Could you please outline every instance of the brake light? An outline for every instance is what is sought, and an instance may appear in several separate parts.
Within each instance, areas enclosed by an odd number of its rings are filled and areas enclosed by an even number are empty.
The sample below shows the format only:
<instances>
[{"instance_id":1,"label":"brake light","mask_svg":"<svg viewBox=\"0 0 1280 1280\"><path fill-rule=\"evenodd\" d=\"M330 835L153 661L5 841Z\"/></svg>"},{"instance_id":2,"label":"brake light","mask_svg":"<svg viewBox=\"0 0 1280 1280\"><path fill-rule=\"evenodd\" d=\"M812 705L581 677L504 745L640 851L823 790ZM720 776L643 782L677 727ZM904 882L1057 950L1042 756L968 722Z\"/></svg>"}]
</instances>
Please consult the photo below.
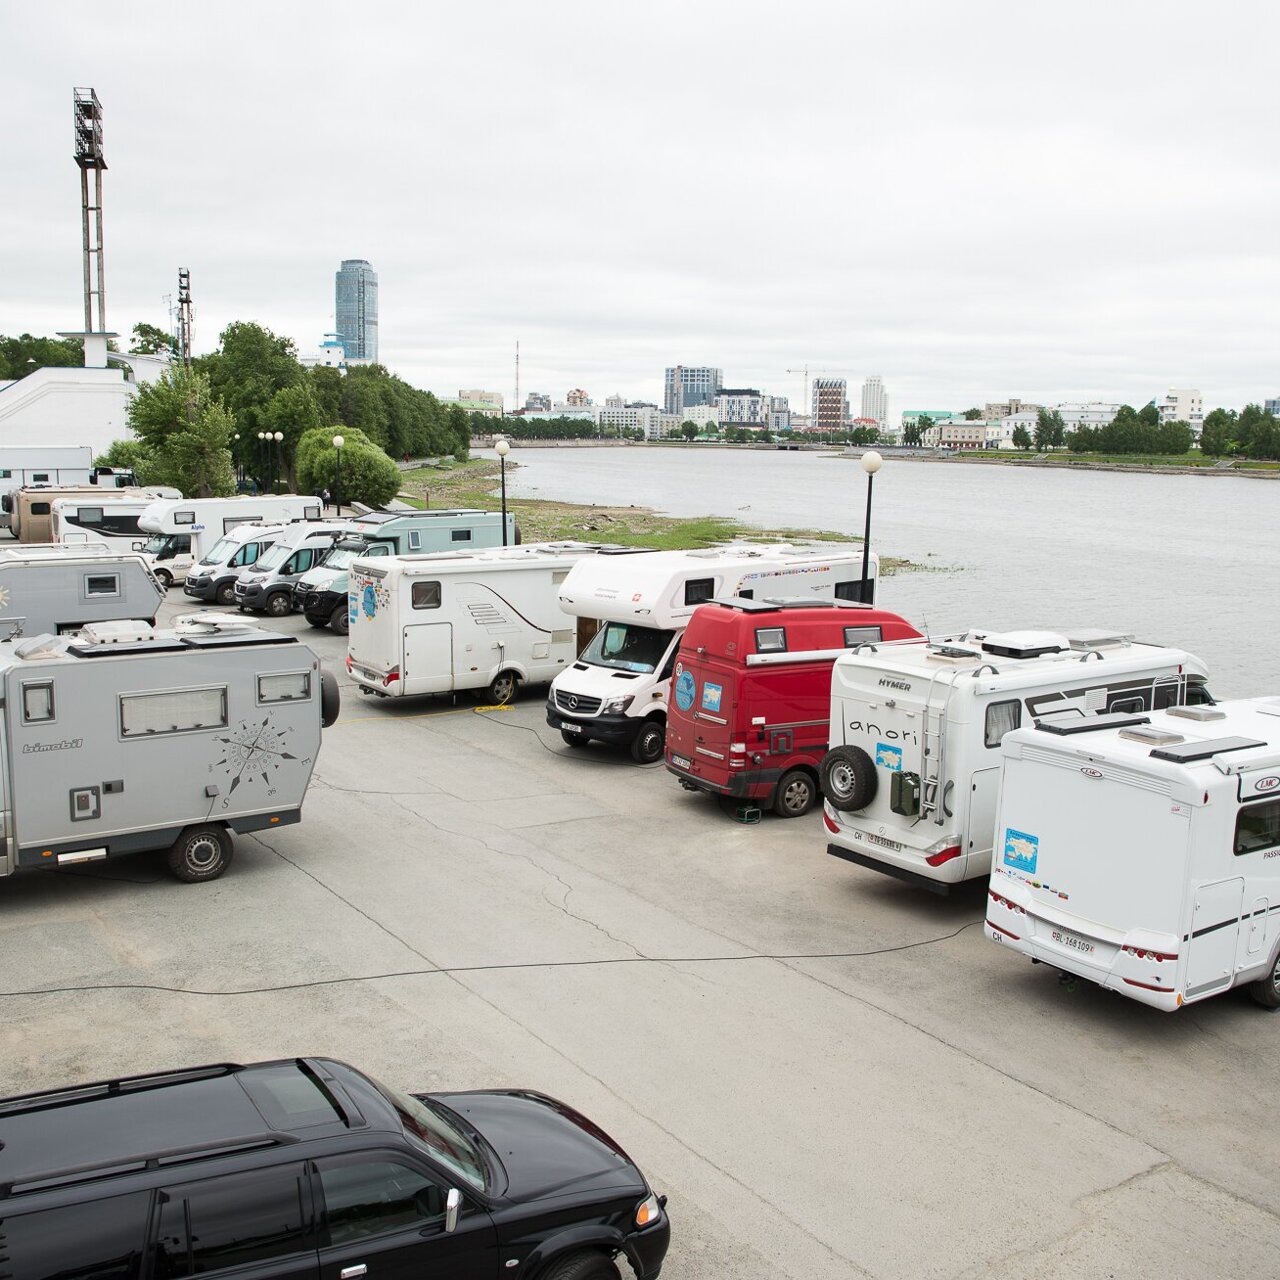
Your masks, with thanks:
<instances>
[{"instance_id":1,"label":"brake light","mask_svg":"<svg viewBox=\"0 0 1280 1280\"><path fill-rule=\"evenodd\" d=\"M1176 961L1177 957L1176 953L1163 953L1153 950L1126 945L1121 949L1126 953L1142 960L1167 961Z\"/></svg>"},{"instance_id":2,"label":"brake light","mask_svg":"<svg viewBox=\"0 0 1280 1280\"><path fill-rule=\"evenodd\" d=\"M1024 915L1026 914L1025 908L1009 899L989 889L989 897L999 904L1011 910Z\"/></svg>"},{"instance_id":3,"label":"brake light","mask_svg":"<svg viewBox=\"0 0 1280 1280\"><path fill-rule=\"evenodd\" d=\"M400 673L398 667L393 669L384 676L382 682L385 687L400 679Z\"/></svg>"},{"instance_id":4,"label":"brake light","mask_svg":"<svg viewBox=\"0 0 1280 1280\"><path fill-rule=\"evenodd\" d=\"M346 667L349 673L351 672L353 666L351 657L349 652L345 659Z\"/></svg>"},{"instance_id":5,"label":"brake light","mask_svg":"<svg viewBox=\"0 0 1280 1280\"><path fill-rule=\"evenodd\" d=\"M745 754L746 748L745 743L737 742L731 742L729 748L730 753L735 754Z\"/></svg>"},{"instance_id":6,"label":"brake light","mask_svg":"<svg viewBox=\"0 0 1280 1280\"><path fill-rule=\"evenodd\" d=\"M839 826L824 808L823 817L824 824L830 832L838 834L841 831Z\"/></svg>"},{"instance_id":7,"label":"brake light","mask_svg":"<svg viewBox=\"0 0 1280 1280\"><path fill-rule=\"evenodd\" d=\"M945 848L925 858L926 863L933 867L937 867L960 856L961 850L959 844Z\"/></svg>"},{"instance_id":8,"label":"brake light","mask_svg":"<svg viewBox=\"0 0 1280 1280\"><path fill-rule=\"evenodd\" d=\"M1014 940L1020 940L1019 935L1015 934L1009 930L998 925L988 919L986 923L989 928Z\"/></svg>"}]
</instances>

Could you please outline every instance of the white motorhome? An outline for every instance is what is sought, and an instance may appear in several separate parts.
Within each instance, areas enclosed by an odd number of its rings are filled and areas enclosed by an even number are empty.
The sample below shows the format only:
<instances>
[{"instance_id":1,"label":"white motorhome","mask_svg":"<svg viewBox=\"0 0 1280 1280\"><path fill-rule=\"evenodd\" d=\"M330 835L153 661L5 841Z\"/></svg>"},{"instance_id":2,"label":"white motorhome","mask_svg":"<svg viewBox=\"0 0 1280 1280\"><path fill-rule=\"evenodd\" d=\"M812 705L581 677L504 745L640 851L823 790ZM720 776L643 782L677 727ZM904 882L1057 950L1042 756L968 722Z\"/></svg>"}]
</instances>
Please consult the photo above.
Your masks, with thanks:
<instances>
[{"instance_id":1,"label":"white motorhome","mask_svg":"<svg viewBox=\"0 0 1280 1280\"><path fill-rule=\"evenodd\" d=\"M1072 723L1042 724L1010 733L1003 744L1004 768L997 827L999 839L988 892L986 934L1003 946L1161 1010L1169 1011L1244 984L1260 1004L1280 1008L1280 698L1270 697Z\"/></svg>"},{"instance_id":2,"label":"white motorhome","mask_svg":"<svg viewBox=\"0 0 1280 1280\"><path fill-rule=\"evenodd\" d=\"M571 747L584 746L590 739L629 747L638 763L654 763L664 756L667 695L680 641L694 608L714 598L760 598L873 600L879 559L869 555L870 582L863 591L861 546L831 544L809 545L750 544L746 542L699 550L663 551L621 548L584 561L572 571L561 594L562 608L579 620L580 658L553 682L547 705L547 721Z\"/></svg>"},{"instance_id":3,"label":"white motorhome","mask_svg":"<svg viewBox=\"0 0 1280 1280\"><path fill-rule=\"evenodd\" d=\"M180 880L211 880L226 870L233 853L232 834L271 829L297 822L320 745L321 729L337 719L337 684L308 647L288 636L197 614L169 631L131 620L92 624L76 636L41 636L0 646L0 810L5 838L0 849L0 877L25 868L57 868L145 850L167 850L169 867Z\"/></svg>"},{"instance_id":4,"label":"white motorhome","mask_svg":"<svg viewBox=\"0 0 1280 1280\"><path fill-rule=\"evenodd\" d=\"M91 622L143 618L154 620L165 593L139 553L113 551L102 544L79 547L52 545L48 546L24 546L0 549L0 639L72 632Z\"/></svg>"},{"instance_id":5,"label":"white motorhome","mask_svg":"<svg viewBox=\"0 0 1280 1280\"><path fill-rule=\"evenodd\" d=\"M89 446L69 447L37 447L0 447L0 528L9 527L17 491L26 487L60 488L70 486L106 489L132 488L138 486L133 470L125 468L95 467L93 451Z\"/></svg>"},{"instance_id":6,"label":"white motorhome","mask_svg":"<svg viewBox=\"0 0 1280 1280\"><path fill-rule=\"evenodd\" d=\"M512 700L520 684L547 682L573 661L576 650L575 622L561 608L560 593L573 566L599 553L598 545L566 542L411 556L388 556L355 560L350 569L350 616L348 670L361 691L389 697L483 689L493 704Z\"/></svg>"},{"instance_id":7,"label":"white motorhome","mask_svg":"<svg viewBox=\"0 0 1280 1280\"><path fill-rule=\"evenodd\" d=\"M121 489L90 496L73 496L58 498L52 502L52 542L70 546L103 545L119 550L141 552L146 540L139 523L142 514L157 497L153 494Z\"/></svg>"},{"instance_id":8,"label":"white motorhome","mask_svg":"<svg viewBox=\"0 0 1280 1280\"><path fill-rule=\"evenodd\" d=\"M234 526L211 546L188 571L183 587L184 594L209 603L230 605L235 603L234 588L240 572L244 567L252 565L269 549L286 526L273 523L251 522Z\"/></svg>"},{"instance_id":9,"label":"white motorhome","mask_svg":"<svg viewBox=\"0 0 1280 1280\"><path fill-rule=\"evenodd\" d=\"M153 501L159 498L180 497L180 491L173 487L157 486L142 488L103 488L87 485L83 486L36 486L15 491L9 495L11 532L24 544L47 544L57 540L53 505L61 500L82 500L86 506L88 520L92 524L96 509L107 503ZM86 528L81 541L103 541L92 529ZM121 531L132 540L138 536L134 525L126 525Z\"/></svg>"},{"instance_id":10,"label":"white motorhome","mask_svg":"<svg viewBox=\"0 0 1280 1280\"><path fill-rule=\"evenodd\" d=\"M1024 723L1053 716L1077 720L1107 712L1141 712L1172 705L1209 703L1205 665L1185 651L1135 642L1133 637L1094 629L1062 633L1026 631L1000 633L974 630L960 635L863 647L837 659L833 668L828 751L820 765L828 853L945 895L951 885L989 873L1000 775L1000 745L1006 733Z\"/></svg>"},{"instance_id":11,"label":"white motorhome","mask_svg":"<svg viewBox=\"0 0 1280 1280\"><path fill-rule=\"evenodd\" d=\"M149 537L142 549L148 556L158 577L168 585L183 583L194 564L200 561L220 538L238 525L253 522L281 524L299 520L319 520L323 513L320 498L286 494L182 500L153 503L140 517L139 526Z\"/></svg>"},{"instance_id":12,"label":"white motorhome","mask_svg":"<svg viewBox=\"0 0 1280 1280\"><path fill-rule=\"evenodd\" d=\"M288 616L293 610L294 589L299 577L320 560L347 531L348 522L342 520L320 521L306 520L284 526L271 547L252 565L241 569L233 586L236 606L243 611L263 612L275 617Z\"/></svg>"}]
</instances>

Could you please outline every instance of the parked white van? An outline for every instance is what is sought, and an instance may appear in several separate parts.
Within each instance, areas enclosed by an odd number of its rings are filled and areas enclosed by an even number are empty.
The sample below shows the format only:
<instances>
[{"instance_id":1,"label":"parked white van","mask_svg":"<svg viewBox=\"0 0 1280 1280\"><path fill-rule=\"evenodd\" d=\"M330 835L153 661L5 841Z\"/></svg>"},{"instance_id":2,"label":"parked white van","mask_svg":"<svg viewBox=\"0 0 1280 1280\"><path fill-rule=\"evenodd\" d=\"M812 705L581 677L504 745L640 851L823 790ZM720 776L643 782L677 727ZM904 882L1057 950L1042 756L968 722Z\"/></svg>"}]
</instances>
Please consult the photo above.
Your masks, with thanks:
<instances>
[{"instance_id":1,"label":"parked white van","mask_svg":"<svg viewBox=\"0 0 1280 1280\"><path fill-rule=\"evenodd\" d=\"M292 613L295 586L300 576L317 564L348 531L348 522L342 520L324 521L307 520L285 525L270 548L252 565L241 568L234 585L234 602L243 611L262 612L274 617L283 617Z\"/></svg>"},{"instance_id":2,"label":"parked white van","mask_svg":"<svg viewBox=\"0 0 1280 1280\"><path fill-rule=\"evenodd\" d=\"M234 586L241 569L254 563L274 542L285 526L279 524L253 522L236 526L215 541L209 549L188 571L183 587L184 595L223 606L235 603Z\"/></svg>"},{"instance_id":3,"label":"parked white van","mask_svg":"<svg viewBox=\"0 0 1280 1280\"><path fill-rule=\"evenodd\" d=\"M167 585L183 583L194 564L200 561L223 535L239 525L252 522L282 524L297 520L319 520L323 514L321 501L314 497L286 494L282 495L241 495L229 498L183 499L152 503L141 515L138 526L150 536L141 550L149 557L156 575Z\"/></svg>"},{"instance_id":4,"label":"parked white van","mask_svg":"<svg viewBox=\"0 0 1280 1280\"><path fill-rule=\"evenodd\" d=\"M667 696L681 638L695 608L711 599L757 598L873 600L879 559L869 555L870 582L864 587L861 571L863 547L837 544L794 545L741 543L699 550L661 551L626 548L606 551L575 566L560 593L564 611L580 620L578 660L553 682L547 704L547 721L569 746L580 747L592 739L629 747L636 762L653 764L664 756Z\"/></svg>"},{"instance_id":5,"label":"parked white van","mask_svg":"<svg viewBox=\"0 0 1280 1280\"><path fill-rule=\"evenodd\" d=\"M599 553L598 545L564 542L416 556L391 556L355 560L350 569L350 617L348 670L361 691L388 697L484 689L490 702L505 703L513 699L520 684L547 682L572 662L576 651L575 622L561 609L560 592L573 566Z\"/></svg>"},{"instance_id":6,"label":"parked white van","mask_svg":"<svg viewBox=\"0 0 1280 1280\"><path fill-rule=\"evenodd\" d=\"M1131 636L1098 630L994 632L975 630L956 636L864 646L837 659L833 668L828 751L820 766L828 853L945 895L952 884L989 874L1001 764L999 749L1005 734L1023 724L1053 716L1077 720L1107 712L1142 712L1171 705L1210 703L1204 664L1185 651L1135 642Z\"/></svg>"},{"instance_id":7,"label":"parked white van","mask_svg":"<svg viewBox=\"0 0 1280 1280\"><path fill-rule=\"evenodd\" d=\"M1280 1008L1280 698L1270 697L1090 721L1040 725L1010 733L1003 744L1004 770L997 827L999 840L988 893L986 933L992 941L1166 1012L1244 984L1263 1006Z\"/></svg>"}]
</instances>

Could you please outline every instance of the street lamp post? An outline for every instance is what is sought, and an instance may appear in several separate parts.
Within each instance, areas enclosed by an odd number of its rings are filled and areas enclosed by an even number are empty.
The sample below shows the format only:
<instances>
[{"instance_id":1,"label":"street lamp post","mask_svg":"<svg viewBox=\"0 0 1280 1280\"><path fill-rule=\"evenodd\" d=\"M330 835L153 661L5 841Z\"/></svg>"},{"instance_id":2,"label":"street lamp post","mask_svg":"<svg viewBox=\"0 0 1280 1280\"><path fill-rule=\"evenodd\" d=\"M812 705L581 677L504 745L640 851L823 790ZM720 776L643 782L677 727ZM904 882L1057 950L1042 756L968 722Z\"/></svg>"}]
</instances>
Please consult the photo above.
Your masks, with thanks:
<instances>
[{"instance_id":1,"label":"street lamp post","mask_svg":"<svg viewBox=\"0 0 1280 1280\"><path fill-rule=\"evenodd\" d=\"M275 460L276 464L273 476L272 492L274 493L283 471L283 457L282 450L283 432L276 431L273 437L276 449Z\"/></svg>"},{"instance_id":2,"label":"street lamp post","mask_svg":"<svg viewBox=\"0 0 1280 1280\"><path fill-rule=\"evenodd\" d=\"M500 437L495 443L495 450L499 457L501 469L501 507L502 529L502 543L504 547L508 545L506 489L505 484L505 471L506 457L510 449L510 445L506 437Z\"/></svg>"},{"instance_id":3,"label":"street lamp post","mask_svg":"<svg viewBox=\"0 0 1280 1280\"><path fill-rule=\"evenodd\" d=\"M233 436L232 454L233 452L233 462L235 469L237 493L242 485L243 479L239 457L239 443L240 437L237 432Z\"/></svg>"},{"instance_id":4,"label":"street lamp post","mask_svg":"<svg viewBox=\"0 0 1280 1280\"><path fill-rule=\"evenodd\" d=\"M263 451L267 437L267 433L262 431L258 431L257 436L260 446L258 458L259 458L258 465L262 466L265 460L265 466L264 470L269 477L270 463L269 452L264 460ZM257 478L259 485L261 485L263 476L260 472Z\"/></svg>"},{"instance_id":5,"label":"street lamp post","mask_svg":"<svg viewBox=\"0 0 1280 1280\"><path fill-rule=\"evenodd\" d=\"M344 438L341 434L337 434L331 439L336 451L336 462L334 496L337 517L341 517L341 454L344 443Z\"/></svg>"},{"instance_id":6,"label":"street lamp post","mask_svg":"<svg viewBox=\"0 0 1280 1280\"><path fill-rule=\"evenodd\" d=\"M869 563L873 485L874 475L880 469L883 459L879 451L869 450L862 455L862 466L867 476L867 488L862 569L862 596L865 603L874 603L874 592L869 580Z\"/></svg>"}]
</instances>

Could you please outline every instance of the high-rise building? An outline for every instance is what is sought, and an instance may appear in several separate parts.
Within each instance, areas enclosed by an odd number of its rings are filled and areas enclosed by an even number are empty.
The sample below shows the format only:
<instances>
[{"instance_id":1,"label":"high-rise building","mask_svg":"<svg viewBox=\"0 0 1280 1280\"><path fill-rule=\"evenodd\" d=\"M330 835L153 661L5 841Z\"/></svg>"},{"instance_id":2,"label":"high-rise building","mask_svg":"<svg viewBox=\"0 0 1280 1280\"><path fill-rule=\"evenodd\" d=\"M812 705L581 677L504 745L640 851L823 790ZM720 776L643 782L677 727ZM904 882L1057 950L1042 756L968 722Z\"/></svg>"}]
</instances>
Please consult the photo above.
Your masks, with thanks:
<instances>
[{"instance_id":1,"label":"high-rise building","mask_svg":"<svg viewBox=\"0 0 1280 1280\"><path fill-rule=\"evenodd\" d=\"M687 408L699 405L714 404L723 384L722 369L709 367L677 366L665 369L664 410L668 413L677 413Z\"/></svg>"},{"instance_id":2,"label":"high-rise building","mask_svg":"<svg viewBox=\"0 0 1280 1280\"><path fill-rule=\"evenodd\" d=\"M1276 416L1280 416L1280 397L1275 398L1269 398L1264 401L1264 411Z\"/></svg>"},{"instance_id":3,"label":"high-rise building","mask_svg":"<svg viewBox=\"0 0 1280 1280\"><path fill-rule=\"evenodd\" d=\"M748 388L726 388L721 390L716 399L717 420L721 425L754 426L764 426L767 420L766 400L758 389Z\"/></svg>"},{"instance_id":4,"label":"high-rise building","mask_svg":"<svg viewBox=\"0 0 1280 1280\"><path fill-rule=\"evenodd\" d=\"M578 408L591 407L592 402L585 390L581 388L574 388L567 392L565 402L568 406Z\"/></svg>"},{"instance_id":5,"label":"high-rise building","mask_svg":"<svg viewBox=\"0 0 1280 1280\"><path fill-rule=\"evenodd\" d=\"M1198 435L1203 425L1204 412L1202 395L1198 389L1184 388L1171 388L1158 407L1158 411L1161 423L1176 421L1184 421L1190 425L1194 433Z\"/></svg>"},{"instance_id":6,"label":"high-rise building","mask_svg":"<svg viewBox=\"0 0 1280 1280\"><path fill-rule=\"evenodd\" d=\"M839 431L844 429L849 419L846 379L841 378L815 378L812 383L810 429L814 431Z\"/></svg>"},{"instance_id":7,"label":"high-rise building","mask_svg":"<svg viewBox=\"0 0 1280 1280\"><path fill-rule=\"evenodd\" d=\"M357 361L372 363L378 360L378 277L367 260L343 260L337 273L335 293L336 329L341 337L348 362Z\"/></svg>"},{"instance_id":8,"label":"high-rise building","mask_svg":"<svg viewBox=\"0 0 1280 1280\"><path fill-rule=\"evenodd\" d=\"M885 427L887 420L887 401L882 379L878 376L870 376L864 382L861 394L861 418L873 420L882 431Z\"/></svg>"}]
</instances>

